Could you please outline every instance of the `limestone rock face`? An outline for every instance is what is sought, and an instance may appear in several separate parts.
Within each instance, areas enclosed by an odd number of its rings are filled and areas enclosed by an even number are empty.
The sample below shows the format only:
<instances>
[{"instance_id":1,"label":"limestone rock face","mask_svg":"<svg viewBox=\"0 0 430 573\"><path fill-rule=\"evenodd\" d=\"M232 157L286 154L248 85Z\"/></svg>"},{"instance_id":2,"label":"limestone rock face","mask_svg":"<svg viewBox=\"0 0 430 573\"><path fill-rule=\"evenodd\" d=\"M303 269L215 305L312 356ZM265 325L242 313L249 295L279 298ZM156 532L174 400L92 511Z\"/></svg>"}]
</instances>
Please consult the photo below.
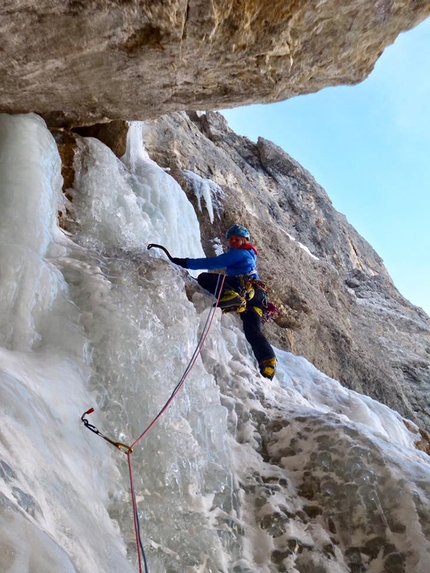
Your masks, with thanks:
<instances>
[{"instance_id":1,"label":"limestone rock face","mask_svg":"<svg viewBox=\"0 0 430 573\"><path fill-rule=\"evenodd\" d=\"M113 119L144 119L179 110L224 108L256 102L279 101L298 94L313 92L330 85L353 84L365 78L386 46L393 42L399 33L416 25L430 13L430 0L372 0L327 0L320 2L309 0L239 0L235 2L228 0L168 0L161 2L145 0L42 0L36 3L26 0L7 0L0 5L0 111L9 113L32 111L42 114L51 126L88 125Z\"/></svg>"},{"instance_id":2,"label":"limestone rock face","mask_svg":"<svg viewBox=\"0 0 430 573\"><path fill-rule=\"evenodd\" d=\"M188 193L198 212L205 251L208 256L215 255L213 237L222 239L226 229L237 221L250 228L252 240L259 249L259 273L270 288L271 299L282 308L282 317L264 326L269 338L276 345L305 357L319 369L349 387L383 402L424 427L430 428L429 408L430 370L430 320L423 310L409 303L396 289L377 253L333 207L327 195L310 174L275 144L261 138L255 143L233 133L220 113L175 113L146 123L144 143L152 159L171 173ZM215 208L213 223L203 204L200 212L195 195L196 186L187 170L217 184L221 191L212 195Z\"/></svg>"}]
</instances>

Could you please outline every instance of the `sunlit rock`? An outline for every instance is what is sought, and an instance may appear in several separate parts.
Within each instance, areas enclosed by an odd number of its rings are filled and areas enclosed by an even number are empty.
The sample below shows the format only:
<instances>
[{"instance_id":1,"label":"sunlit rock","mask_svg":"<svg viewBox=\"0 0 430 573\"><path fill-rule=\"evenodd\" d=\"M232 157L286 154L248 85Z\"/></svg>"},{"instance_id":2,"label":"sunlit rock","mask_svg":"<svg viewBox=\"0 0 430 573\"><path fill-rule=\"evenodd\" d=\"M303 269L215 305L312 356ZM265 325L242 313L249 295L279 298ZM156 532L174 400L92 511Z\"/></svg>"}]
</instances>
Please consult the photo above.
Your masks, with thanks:
<instances>
[{"instance_id":1,"label":"sunlit rock","mask_svg":"<svg viewBox=\"0 0 430 573\"><path fill-rule=\"evenodd\" d=\"M255 143L233 132L221 114L210 112L170 114L144 124L143 138L148 154L178 180L195 206L207 255L214 255L227 227L239 220L250 229L253 242L259 247L259 272L270 287L272 299L282 308L282 316L266 326L271 340L280 347L304 356L325 373L341 381L345 386L370 395L428 428L430 424L427 405L430 386L430 320L424 311L402 297L391 280L380 256L333 206L325 191L305 169L278 146L261 138ZM191 172L221 188L223 196L216 195L217 210L212 221L206 208L198 209L195 183L183 173ZM428 441L423 433L421 447L428 452Z\"/></svg>"},{"instance_id":2,"label":"sunlit rock","mask_svg":"<svg viewBox=\"0 0 430 573\"><path fill-rule=\"evenodd\" d=\"M184 109L213 109L259 102L279 101L299 94L314 92L326 86L357 83L367 76L385 47L393 42L399 33L416 25L430 13L430 2L330 0L318 3L310 0L238 1L174 0L162 3L143 0L129 2L97 0L91 2L61 1L35 3L12 0L0 6L1 33L0 48L0 111L13 112L36 111L55 125L77 124L86 125L111 119L140 120Z\"/></svg>"}]
</instances>

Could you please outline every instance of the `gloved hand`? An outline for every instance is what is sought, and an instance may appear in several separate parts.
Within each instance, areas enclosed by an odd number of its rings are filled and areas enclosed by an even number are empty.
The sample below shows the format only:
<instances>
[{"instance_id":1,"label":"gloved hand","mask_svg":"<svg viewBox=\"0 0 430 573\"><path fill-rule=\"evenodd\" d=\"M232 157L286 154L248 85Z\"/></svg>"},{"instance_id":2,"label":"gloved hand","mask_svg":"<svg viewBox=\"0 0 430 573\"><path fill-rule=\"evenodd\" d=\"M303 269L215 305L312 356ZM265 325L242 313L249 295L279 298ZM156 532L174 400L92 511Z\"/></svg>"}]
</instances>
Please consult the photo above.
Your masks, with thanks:
<instances>
[{"instance_id":1,"label":"gloved hand","mask_svg":"<svg viewBox=\"0 0 430 573\"><path fill-rule=\"evenodd\" d=\"M186 258L180 258L172 257L171 260L173 263L184 268L187 268L187 265Z\"/></svg>"}]
</instances>

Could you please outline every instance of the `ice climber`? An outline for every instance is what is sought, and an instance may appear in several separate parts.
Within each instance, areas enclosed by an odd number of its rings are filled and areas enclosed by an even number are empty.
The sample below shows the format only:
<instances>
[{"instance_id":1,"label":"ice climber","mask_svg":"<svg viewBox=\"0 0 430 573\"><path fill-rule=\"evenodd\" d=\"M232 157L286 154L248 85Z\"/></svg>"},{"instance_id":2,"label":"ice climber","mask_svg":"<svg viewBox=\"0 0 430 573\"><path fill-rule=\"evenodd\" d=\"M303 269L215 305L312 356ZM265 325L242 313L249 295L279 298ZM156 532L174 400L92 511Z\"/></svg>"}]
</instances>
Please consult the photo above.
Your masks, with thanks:
<instances>
[{"instance_id":1,"label":"ice climber","mask_svg":"<svg viewBox=\"0 0 430 573\"><path fill-rule=\"evenodd\" d=\"M275 373L276 365L276 359L274 351L261 330L262 319L267 308L268 304L267 294L263 284L259 279L256 267L257 253L256 247L250 243L250 233L243 225L235 224L227 230L226 234L229 250L225 253L218 256L202 258L171 258L172 262L184 268L193 270L206 269L210 270L225 269L226 277L219 302L219 306L223 312L238 312L242 320L245 336L251 347L259 365L260 372L264 377L272 379ZM198 284L217 297L219 293L218 286L220 274L204 272L197 277Z\"/></svg>"}]
</instances>

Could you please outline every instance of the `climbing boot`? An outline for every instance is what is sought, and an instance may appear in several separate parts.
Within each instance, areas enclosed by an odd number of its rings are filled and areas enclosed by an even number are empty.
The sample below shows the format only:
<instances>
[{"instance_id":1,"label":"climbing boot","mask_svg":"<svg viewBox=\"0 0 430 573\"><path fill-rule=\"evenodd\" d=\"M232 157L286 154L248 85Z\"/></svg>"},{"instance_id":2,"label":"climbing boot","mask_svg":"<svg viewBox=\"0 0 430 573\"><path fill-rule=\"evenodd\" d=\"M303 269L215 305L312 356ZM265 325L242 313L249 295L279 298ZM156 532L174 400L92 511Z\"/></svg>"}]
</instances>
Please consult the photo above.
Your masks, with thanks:
<instances>
[{"instance_id":1,"label":"climbing boot","mask_svg":"<svg viewBox=\"0 0 430 573\"><path fill-rule=\"evenodd\" d=\"M262 376L271 380L274 376L276 368L277 361L275 357L264 360L262 361L261 361L259 365L260 372Z\"/></svg>"},{"instance_id":2,"label":"climbing boot","mask_svg":"<svg viewBox=\"0 0 430 573\"><path fill-rule=\"evenodd\" d=\"M223 313L232 312L244 312L246 309L246 302L245 298L241 296L236 292L232 290L226 289L217 306L222 310Z\"/></svg>"}]
</instances>

